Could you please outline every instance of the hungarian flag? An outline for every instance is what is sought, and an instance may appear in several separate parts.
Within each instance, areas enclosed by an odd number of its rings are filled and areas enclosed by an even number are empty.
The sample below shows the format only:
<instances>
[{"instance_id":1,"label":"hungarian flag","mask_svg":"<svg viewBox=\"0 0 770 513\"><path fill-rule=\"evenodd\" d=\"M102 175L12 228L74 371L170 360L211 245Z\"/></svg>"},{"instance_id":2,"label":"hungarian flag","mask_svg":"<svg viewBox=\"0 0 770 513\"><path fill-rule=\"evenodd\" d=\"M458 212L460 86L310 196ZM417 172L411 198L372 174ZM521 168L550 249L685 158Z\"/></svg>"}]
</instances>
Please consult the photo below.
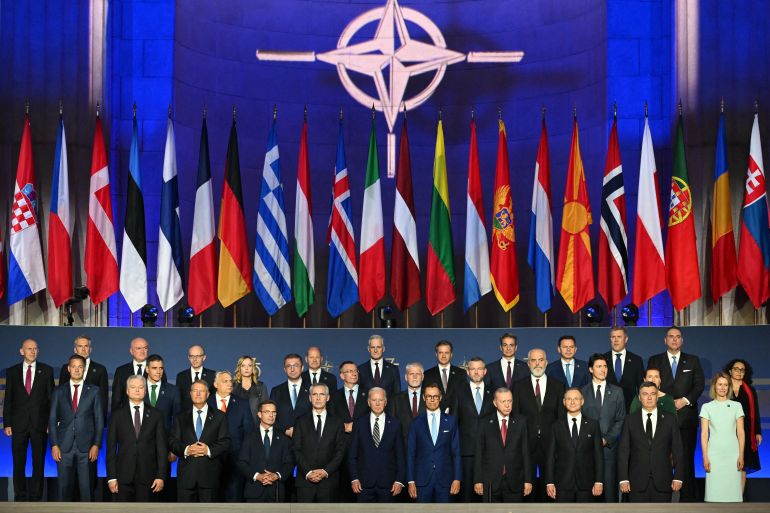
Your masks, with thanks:
<instances>
[{"instance_id":1,"label":"hungarian flag","mask_svg":"<svg viewBox=\"0 0 770 513\"><path fill-rule=\"evenodd\" d=\"M110 187L110 179L101 121L97 113L94 137L90 181L89 204L89 216L87 228L84 266L87 277L87 284L93 304L98 305L117 291L119 286L117 255Z\"/></svg>"},{"instance_id":2,"label":"hungarian flag","mask_svg":"<svg viewBox=\"0 0 770 513\"><path fill-rule=\"evenodd\" d=\"M312 214L312 203L309 156L307 137L307 120L303 124L298 164L297 181L295 199L295 209L294 232L295 238L293 276L295 307L299 317L303 317L314 302L315 269L314 254L314 244Z\"/></svg>"},{"instance_id":3,"label":"hungarian flag","mask_svg":"<svg viewBox=\"0 0 770 513\"><path fill-rule=\"evenodd\" d=\"M421 295L420 282L420 274L412 180L406 116L404 117L400 141L398 167L397 171L392 239L390 276L391 284L391 295L398 310L404 311L420 299Z\"/></svg>"},{"instance_id":4,"label":"hungarian flag","mask_svg":"<svg viewBox=\"0 0 770 513\"><path fill-rule=\"evenodd\" d=\"M73 295L72 262L71 247L72 219L70 212L70 203L67 148L63 119L60 115L54 162L49 222L48 245L48 290L57 308ZM0 297L2 297L2 272L0 268Z\"/></svg>"},{"instance_id":5,"label":"hungarian flag","mask_svg":"<svg viewBox=\"0 0 770 513\"><path fill-rule=\"evenodd\" d=\"M519 287L515 240L514 217L512 202L506 133L503 121L499 119L499 130L492 218L491 282L495 295L503 310L507 312L519 302Z\"/></svg>"},{"instance_id":6,"label":"hungarian flag","mask_svg":"<svg viewBox=\"0 0 770 513\"><path fill-rule=\"evenodd\" d=\"M712 216L711 214L712 238L711 289L713 302L717 303L722 296L737 286L737 270L736 251L732 220L730 188L724 122L724 115L720 113L716 147L716 151Z\"/></svg>"},{"instance_id":7,"label":"hungarian flag","mask_svg":"<svg viewBox=\"0 0 770 513\"><path fill-rule=\"evenodd\" d=\"M204 115L202 126L199 152L192 236L190 254L188 293L188 301L197 316L214 304L217 298L217 259L215 239L216 238L215 227L209 151L206 120Z\"/></svg>"},{"instance_id":8,"label":"hungarian flag","mask_svg":"<svg viewBox=\"0 0 770 513\"><path fill-rule=\"evenodd\" d=\"M369 143L361 227L361 232L359 282L359 294L360 302L366 312L370 312L385 295L385 254L383 221L379 167L375 131L375 123L373 118Z\"/></svg>"},{"instance_id":9,"label":"hungarian flag","mask_svg":"<svg viewBox=\"0 0 770 513\"><path fill-rule=\"evenodd\" d=\"M434 316L455 301L455 281L453 247L451 228L451 218L447 180L446 157L442 121L439 119L434 157L433 178L433 184L427 262L426 293L426 302L429 312Z\"/></svg>"},{"instance_id":10,"label":"hungarian flag","mask_svg":"<svg viewBox=\"0 0 770 513\"><path fill-rule=\"evenodd\" d=\"M745 184L745 191L743 203L743 215L738 254L738 281L746 292L755 308L759 309L770 296L770 227L768 221L768 210L765 179L758 121L758 115L755 114L751 135L749 160Z\"/></svg>"},{"instance_id":11,"label":"hungarian flag","mask_svg":"<svg viewBox=\"0 0 770 513\"><path fill-rule=\"evenodd\" d=\"M485 295L492 290L491 281L488 243L484 213L477 139L475 120L471 119L471 132L467 189L465 257L463 305L465 313Z\"/></svg>"},{"instance_id":12,"label":"hungarian flag","mask_svg":"<svg viewBox=\"0 0 770 513\"><path fill-rule=\"evenodd\" d=\"M615 116L611 130L602 185L602 193L598 269L598 291L609 309L614 308L628 294L628 258L626 224L626 213L624 184L617 130L617 120Z\"/></svg>"},{"instance_id":13,"label":"hungarian flag","mask_svg":"<svg viewBox=\"0 0 770 513\"><path fill-rule=\"evenodd\" d=\"M247 238L246 234L241 182L237 136L235 121L233 120L228 145L219 221L218 236L220 240L220 249L218 283L218 298L222 306L226 308L247 294L252 290Z\"/></svg>"},{"instance_id":14,"label":"hungarian flag","mask_svg":"<svg viewBox=\"0 0 770 513\"><path fill-rule=\"evenodd\" d=\"M577 119L575 118L565 191L557 272L557 288L565 301L574 314L595 297L590 238L589 230L592 219L582 160L580 152Z\"/></svg>"},{"instance_id":15,"label":"hungarian flag","mask_svg":"<svg viewBox=\"0 0 770 513\"><path fill-rule=\"evenodd\" d=\"M536 303L541 312L547 312L551 307L554 288L553 229L553 223L551 209L550 163L545 115L543 115L542 127L535 168L532 199L530 231L528 253L528 262L534 274L535 285Z\"/></svg>"},{"instance_id":16,"label":"hungarian flag","mask_svg":"<svg viewBox=\"0 0 770 513\"><path fill-rule=\"evenodd\" d=\"M665 258L668 263L666 267L667 275L667 282L673 305L676 311L680 311L701 296L700 278L697 254L692 195L689 183L685 152L682 115L680 113L675 144L670 196L670 205Z\"/></svg>"},{"instance_id":17,"label":"hungarian flag","mask_svg":"<svg viewBox=\"0 0 770 513\"><path fill-rule=\"evenodd\" d=\"M666 288L665 258L663 248L661 229L661 214L658 200L659 196L657 180L657 172L651 135L647 116L645 116L645 123L641 153L637 211L635 252L634 261L634 279L632 291L632 303L639 306Z\"/></svg>"}]
</instances>

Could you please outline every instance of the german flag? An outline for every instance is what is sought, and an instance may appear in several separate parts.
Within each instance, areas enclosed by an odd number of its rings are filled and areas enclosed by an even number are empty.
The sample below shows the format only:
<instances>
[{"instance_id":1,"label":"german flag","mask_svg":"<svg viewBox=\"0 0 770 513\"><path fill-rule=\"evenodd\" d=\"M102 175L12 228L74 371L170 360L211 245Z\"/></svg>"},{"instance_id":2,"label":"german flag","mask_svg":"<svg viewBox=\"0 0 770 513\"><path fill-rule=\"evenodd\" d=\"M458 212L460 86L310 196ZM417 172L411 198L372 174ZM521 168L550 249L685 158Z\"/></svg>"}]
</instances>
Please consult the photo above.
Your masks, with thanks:
<instances>
[{"instance_id":1,"label":"german flag","mask_svg":"<svg viewBox=\"0 0 770 513\"><path fill-rule=\"evenodd\" d=\"M252 290L248 246L245 225L236 127L233 119L228 146L218 230L218 237L220 241L220 253L218 275L218 300L226 308L247 294Z\"/></svg>"}]
</instances>

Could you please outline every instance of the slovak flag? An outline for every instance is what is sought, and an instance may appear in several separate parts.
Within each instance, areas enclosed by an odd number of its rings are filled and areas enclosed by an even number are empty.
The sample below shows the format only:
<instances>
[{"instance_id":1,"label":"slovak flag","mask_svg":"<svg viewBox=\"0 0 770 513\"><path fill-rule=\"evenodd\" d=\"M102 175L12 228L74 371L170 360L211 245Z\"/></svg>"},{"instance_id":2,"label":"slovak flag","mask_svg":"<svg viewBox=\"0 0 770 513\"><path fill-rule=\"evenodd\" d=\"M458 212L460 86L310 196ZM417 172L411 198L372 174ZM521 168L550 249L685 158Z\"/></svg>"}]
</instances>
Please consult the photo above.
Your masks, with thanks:
<instances>
[{"instance_id":1,"label":"slovak flag","mask_svg":"<svg viewBox=\"0 0 770 513\"><path fill-rule=\"evenodd\" d=\"M68 162L65 131L62 117L60 117L54 163L51 196L48 241L48 290L57 308L72 296L73 290L71 246L72 220L70 214L70 204L68 180Z\"/></svg>"},{"instance_id":2,"label":"slovak flag","mask_svg":"<svg viewBox=\"0 0 770 513\"><path fill-rule=\"evenodd\" d=\"M8 304L11 305L45 288L46 283L40 239L37 209L37 194L34 175L29 115L25 119L16 177L12 209L10 217L10 248L8 278Z\"/></svg>"}]
</instances>

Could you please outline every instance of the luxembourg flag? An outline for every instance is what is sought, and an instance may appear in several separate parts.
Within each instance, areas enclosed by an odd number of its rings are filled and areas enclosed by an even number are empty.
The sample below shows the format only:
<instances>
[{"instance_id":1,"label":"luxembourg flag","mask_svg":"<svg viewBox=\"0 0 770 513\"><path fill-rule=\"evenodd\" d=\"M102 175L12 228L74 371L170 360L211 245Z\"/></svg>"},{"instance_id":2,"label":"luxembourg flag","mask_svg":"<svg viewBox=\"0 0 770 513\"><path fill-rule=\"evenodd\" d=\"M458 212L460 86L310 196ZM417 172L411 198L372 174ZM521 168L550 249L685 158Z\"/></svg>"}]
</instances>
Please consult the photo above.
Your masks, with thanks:
<instances>
[{"instance_id":1,"label":"luxembourg flag","mask_svg":"<svg viewBox=\"0 0 770 513\"><path fill-rule=\"evenodd\" d=\"M167 133L163 169L163 181L161 195L161 203L156 284L160 305L164 313L176 305L183 296L183 267L181 234L179 216L179 202L177 165L173 124L169 116L167 128Z\"/></svg>"},{"instance_id":2,"label":"luxembourg flag","mask_svg":"<svg viewBox=\"0 0 770 513\"><path fill-rule=\"evenodd\" d=\"M37 193L35 184L29 116L26 115L18 163L12 210L10 217L10 248L8 278L8 304L11 305L45 288L46 284L38 226L37 203Z\"/></svg>"},{"instance_id":3,"label":"luxembourg flag","mask_svg":"<svg viewBox=\"0 0 770 513\"><path fill-rule=\"evenodd\" d=\"M49 222L48 245L48 290L57 308L73 295L71 244L72 222L70 214L70 205L68 179L68 162L65 131L62 117L60 116L54 162Z\"/></svg>"},{"instance_id":4,"label":"luxembourg flag","mask_svg":"<svg viewBox=\"0 0 770 513\"><path fill-rule=\"evenodd\" d=\"M465 313L486 294L492 290L491 280L488 242L484 214L477 140L475 120L472 118L467 189L465 255L464 286L463 303Z\"/></svg>"},{"instance_id":5,"label":"luxembourg flag","mask_svg":"<svg viewBox=\"0 0 770 513\"><path fill-rule=\"evenodd\" d=\"M555 280L553 261L553 223L551 211L550 166L548 139L545 118L543 118L541 134L535 169L535 178L533 186L528 262L534 273L537 306L544 313L551 308Z\"/></svg>"}]
</instances>

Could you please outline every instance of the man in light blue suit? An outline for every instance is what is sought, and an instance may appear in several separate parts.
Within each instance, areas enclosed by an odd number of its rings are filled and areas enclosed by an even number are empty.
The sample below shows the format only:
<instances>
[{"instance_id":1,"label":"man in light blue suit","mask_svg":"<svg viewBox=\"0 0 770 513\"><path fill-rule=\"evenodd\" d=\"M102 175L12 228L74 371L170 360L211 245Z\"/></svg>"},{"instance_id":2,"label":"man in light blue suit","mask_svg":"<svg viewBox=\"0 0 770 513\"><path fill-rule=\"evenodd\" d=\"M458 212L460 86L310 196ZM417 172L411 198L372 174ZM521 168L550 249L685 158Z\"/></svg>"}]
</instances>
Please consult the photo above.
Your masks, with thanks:
<instances>
[{"instance_id":1,"label":"man in light blue suit","mask_svg":"<svg viewBox=\"0 0 770 513\"><path fill-rule=\"evenodd\" d=\"M407 473L408 489L410 497L420 503L448 503L450 496L459 494L462 476L462 469L459 432L455 418L440 411L442 396L441 389L435 382L423 386L423 397L427 411L413 420L409 430L407 446Z\"/></svg>"},{"instance_id":2,"label":"man in light blue suit","mask_svg":"<svg viewBox=\"0 0 770 513\"><path fill-rule=\"evenodd\" d=\"M625 403L622 389L618 386L610 384L606 381L609 365L607 357L600 353L595 353L590 358L588 364L592 378L591 382L584 386L581 390L585 400L582 412L585 416L599 422L602 440L604 459L604 480L603 485L605 503L618 503L618 482L616 475L617 451L625 417Z\"/></svg>"},{"instance_id":3,"label":"man in light blue suit","mask_svg":"<svg viewBox=\"0 0 770 513\"><path fill-rule=\"evenodd\" d=\"M68 362L69 381L64 382L53 390L49 420L49 434L52 458L57 462L59 500L70 502L73 498L75 475L79 484L80 500L84 502L90 502L92 487L89 464L96 461L101 443L104 424L104 417L100 395L100 390L98 386L86 384L83 379L86 365L85 358L79 355L72 355Z\"/></svg>"}]
</instances>

